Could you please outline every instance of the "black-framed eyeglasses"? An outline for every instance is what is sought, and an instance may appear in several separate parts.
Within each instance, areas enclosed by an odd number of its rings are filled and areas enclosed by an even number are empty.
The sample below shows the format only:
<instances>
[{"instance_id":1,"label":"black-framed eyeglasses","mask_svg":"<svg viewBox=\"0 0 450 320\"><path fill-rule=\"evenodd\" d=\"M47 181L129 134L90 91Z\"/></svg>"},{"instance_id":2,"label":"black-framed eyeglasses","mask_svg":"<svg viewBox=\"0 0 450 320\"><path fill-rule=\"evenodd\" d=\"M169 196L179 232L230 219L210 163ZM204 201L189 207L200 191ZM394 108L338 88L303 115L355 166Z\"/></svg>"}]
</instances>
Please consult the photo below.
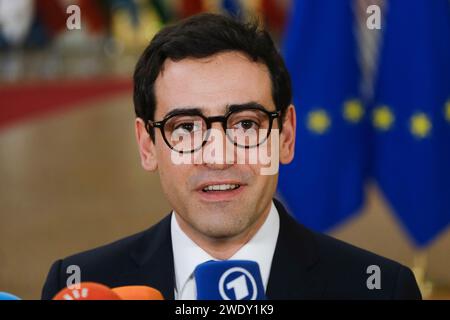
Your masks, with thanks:
<instances>
[{"instance_id":1,"label":"black-framed eyeglasses","mask_svg":"<svg viewBox=\"0 0 450 320\"><path fill-rule=\"evenodd\" d=\"M229 111L223 116L218 116L206 117L197 109L179 111L170 114L160 121L149 121L147 125L147 130L150 134L150 127L161 129L162 137L169 148L180 153L191 153L200 150L208 141L211 131L212 123L216 122L220 122L225 133L230 142L239 147L244 148L252 148L257 147L266 141L270 135L274 119L280 117L280 111L268 111L264 107L252 104L252 106L244 106L230 107Z\"/></svg>"}]
</instances>

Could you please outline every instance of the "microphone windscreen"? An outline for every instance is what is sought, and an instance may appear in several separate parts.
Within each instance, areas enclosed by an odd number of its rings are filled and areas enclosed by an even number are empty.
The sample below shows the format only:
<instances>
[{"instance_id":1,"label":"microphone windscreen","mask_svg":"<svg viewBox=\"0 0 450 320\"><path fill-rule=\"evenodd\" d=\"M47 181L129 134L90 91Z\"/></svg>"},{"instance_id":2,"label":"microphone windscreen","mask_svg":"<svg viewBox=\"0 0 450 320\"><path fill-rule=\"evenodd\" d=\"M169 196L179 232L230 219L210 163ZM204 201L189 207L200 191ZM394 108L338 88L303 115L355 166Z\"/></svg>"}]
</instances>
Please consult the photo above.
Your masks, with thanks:
<instances>
[{"instance_id":1,"label":"microphone windscreen","mask_svg":"<svg viewBox=\"0 0 450 320\"><path fill-rule=\"evenodd\" d=\"M67 287L60 291L52 300L121 300L120 298L113 290L106 286L101 284L90 282L83 282L79 284L79 289L75 286L71 289Z\"/></svg>"},{"instance_id":2,"label":"microphone windscreen","mask_svg":"<svg viewBox=\"0 0 450 320\"><path fill-rule=\"evenodd\" d=\"M0 300L21 300L20 298L12 294L5 292L0 292Z\"/></svg>"},{"instance_id":3,"label":"microphone windscreen","mask_svg":"<svg viewBox=\"0 0 450 320\"><path fill-rule=\"evenodd\" d=\"M136 285L134 286L124 286L111 289L123 300L164 300L163 296L159 290L146 286L140 286Z\"/></svg>"},{"instance_id":4,"label":"microphone windscreen","mask_svg":"<svg viewBox=\"0 0 450 320\"><path fill-rule=\"evenodd\" d=\"M194 273L197 289L197 300L265 300L264 288L259 267L257 263L253 261L241 260L226 260L224 261L209 261L200 265L195 269Z\"/></svg>"}]
</instances>

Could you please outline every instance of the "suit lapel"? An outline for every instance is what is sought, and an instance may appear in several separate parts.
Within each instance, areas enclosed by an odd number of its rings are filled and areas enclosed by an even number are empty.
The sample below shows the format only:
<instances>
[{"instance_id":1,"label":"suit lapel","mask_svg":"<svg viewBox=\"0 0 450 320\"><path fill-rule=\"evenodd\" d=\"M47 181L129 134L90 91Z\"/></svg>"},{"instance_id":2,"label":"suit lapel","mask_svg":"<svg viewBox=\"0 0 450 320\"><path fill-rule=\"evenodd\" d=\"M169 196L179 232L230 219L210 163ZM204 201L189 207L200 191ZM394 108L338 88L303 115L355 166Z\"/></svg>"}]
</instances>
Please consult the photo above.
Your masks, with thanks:
<instances>
[{"instance_id":1,"label":"suit lapel","mask_svg":"<svg viewBox=\"0 0 450 320\"><path fill-rule=\"evenodd\" d=\"M289 215L280 202L274 199L280 218L280 230L275 250L266 294L269 299L317 299L321 297L324 289L325 281L325 277L321 274L319 260L318 249L313 233L297 222Z\"/></svg>"},{"instance_id":2,"label":"suit lapel","mask_svg":"<svg viewBox=\"0 0 450 320\"><path fill-rule=\"evenodd\" d=\"M137 265L135 277L137 283L144 284L159 290L163 295L166 300L174 300L174 280L175 282L173 255L171 236L171 215L169 214L160 222L144 233L135 249L131 252L131 256Z\"/></svg>"}]
</instances>

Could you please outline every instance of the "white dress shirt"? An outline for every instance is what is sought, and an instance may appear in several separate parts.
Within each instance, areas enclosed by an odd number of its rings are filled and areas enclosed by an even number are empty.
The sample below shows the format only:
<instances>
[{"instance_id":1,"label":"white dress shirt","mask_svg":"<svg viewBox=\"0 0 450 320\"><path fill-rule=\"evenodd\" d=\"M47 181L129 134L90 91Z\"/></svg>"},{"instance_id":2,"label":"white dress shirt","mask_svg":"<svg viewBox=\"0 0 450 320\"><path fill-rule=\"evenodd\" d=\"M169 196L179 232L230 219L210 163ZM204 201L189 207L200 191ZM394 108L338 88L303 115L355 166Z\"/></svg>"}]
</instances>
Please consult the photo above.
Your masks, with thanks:
<instances>
[{"instance_id":1,"label":"white dress shirt","mask_svg":"<svg viewBox=\"0 0 450 320\"><path fill-rule=\"evenodd\" d=\"M175 281L175 294L174 296L176 300L195 300L197 296L196 285L194 277L194 270L200 264L210 260L218 260L212 257L189 238L181 229L173 211L171 219L171 230L172 244L174 259ZM261 273L264 288L266 291L270 272L271 266L279 231L279 214L273 202L268 216L263 224L251 240L238 250L229 260L251 260L258 263Z\"/></svg>"}]
</instances>

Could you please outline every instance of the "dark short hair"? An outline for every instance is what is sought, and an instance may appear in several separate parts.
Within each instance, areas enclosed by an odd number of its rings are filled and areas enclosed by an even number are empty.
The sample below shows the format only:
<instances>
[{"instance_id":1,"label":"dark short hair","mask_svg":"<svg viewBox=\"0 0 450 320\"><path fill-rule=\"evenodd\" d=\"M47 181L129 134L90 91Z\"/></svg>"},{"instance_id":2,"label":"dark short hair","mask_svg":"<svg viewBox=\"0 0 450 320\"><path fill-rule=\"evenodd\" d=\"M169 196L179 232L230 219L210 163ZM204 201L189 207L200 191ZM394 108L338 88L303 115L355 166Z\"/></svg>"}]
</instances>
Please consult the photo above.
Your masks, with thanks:
<instances>
[{"instance_id":1,"label":"dark short hair","mask_svg":"<svg viewBox=\"0 0 450 320\"><path fill-rule=\"evenodd\" d=\"M258 21L246 22L241 22L229 16L209 13L202 13L180 21L176 24L165 27L156 34L142 54L136 66L134 74L134 104L136 116L142 119L147 125L149 120L153 120L157 103L154 90L154 84L166 59L177 61L187 58L205 58L221 52L230 51L238 51L244 53L252 60L264 63L267 67L270 73L272 85L272 97L277 110L281 110L282 119L292 99L290 77L283 60L276 48L268 32L260 27ZM150 136L154 139L153 129L149 130Z\"/></svg>"}]
</instances>

